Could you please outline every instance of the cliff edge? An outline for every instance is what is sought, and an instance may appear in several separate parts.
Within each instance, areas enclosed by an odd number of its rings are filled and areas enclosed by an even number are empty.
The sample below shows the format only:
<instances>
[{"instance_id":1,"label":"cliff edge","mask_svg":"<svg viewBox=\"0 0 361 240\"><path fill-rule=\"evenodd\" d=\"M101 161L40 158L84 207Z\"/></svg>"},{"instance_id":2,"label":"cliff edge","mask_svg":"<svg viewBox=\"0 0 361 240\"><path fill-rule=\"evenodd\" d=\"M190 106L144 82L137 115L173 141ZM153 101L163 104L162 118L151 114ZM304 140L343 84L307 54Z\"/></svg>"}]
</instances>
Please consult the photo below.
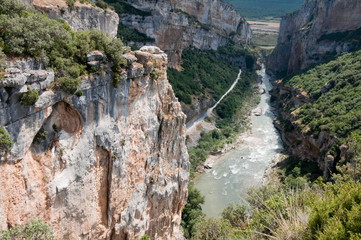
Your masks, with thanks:
<instances>
[{"instance_id":1,"label":"cliff edge","mask_svg":"<svg viewBox=\"0 0 361 240\"><path fill-rule=\"evenodd\" d=\"M305 2L301 9L282 18L279 36L277 45L273 52L267 59L267 69L274 73L292 73L297 72L336 55L354 50L360 46L360 40L359 36L361 31L361 2L357 0L310 0Z\"/></svg>"},{"instance_id":2,"label":"cliff edge","mask_svg":"<svg viewBox=\"0 0 361 240\"><path fill-rule=\"evenodd\" d=\"M45 70L34 59L24 59L9 62L0 89L1 96L0 121L14 143L9 153L2 153L0 164L0 228L4 229L25 223L32 219L42 219L50 225L60 239L136 239L146 234L156 239L175 239L178 233L182 212L186 199L189 174L189 164L185 141L185 117L166 77L167 57L158 47L144 47L138 51L126 53L127 66L122 69L118 86L114 86L113 72L101 53L96 52L88 57L89 65L94 58L101 63L103 71L82 77L81 86L82 95L70 95L52 87L55 72L51 69ZM19 101L19 97L29 89L37 89L40 96L34 106L24 106Z\"/></svg>"}]
</instances>

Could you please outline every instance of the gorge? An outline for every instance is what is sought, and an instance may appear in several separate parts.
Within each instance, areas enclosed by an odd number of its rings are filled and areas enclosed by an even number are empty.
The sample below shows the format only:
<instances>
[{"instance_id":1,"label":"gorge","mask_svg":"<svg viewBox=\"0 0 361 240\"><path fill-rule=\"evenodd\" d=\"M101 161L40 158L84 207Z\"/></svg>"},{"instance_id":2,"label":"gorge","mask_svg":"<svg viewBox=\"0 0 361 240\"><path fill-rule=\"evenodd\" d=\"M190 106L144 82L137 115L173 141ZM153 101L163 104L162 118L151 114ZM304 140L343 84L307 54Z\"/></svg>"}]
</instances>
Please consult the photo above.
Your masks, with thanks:
<instances>
[{"instance_id":1,"label":"gorge","mask_svg":"<svg viewBox=\"0 0 361 240\"><path fill-rule=\"evenodd\" d=\"M283 149L282 143L277 131L273 125L274 116L270 102L270 98L269 91L273 88L270 82L270 78L265 72L264 66L259 74L261 78L262 83L261 87L265 89L265 93L262 94L260 102L257 107L263 110L261 116L250 115L250 130L240 135L241 143L218 159L218 162L212 169L208 170L197 179L194 186L205 196L205 203L202 207L203 211L209 216L214 217L219 217L221 212L231 203L237 203L241 202L245 204L247 196L246 192L248 188L260 186L266 168L274 157L278 153Z\"/></svg>"},{"instance_id":2,"label":"gorge","mask_svg":"<svg viewBox=\"0 0 361 240\"><path fill-rule=\"evenodd\" d=\"M118 239L133 240L166 239L359 239L361 235L361 99L360 2L356 0L306 0L301 9L282 17L277 45L272 52L259 49L252 40L252 30L244 17L231 5L220 0L0 0L0 239ZM186 134L195 129L200 136L194 140ZM266 169L273 179L261 182ZM209 156L217 161L206 163Z\"/></svg>"}]
</instances>

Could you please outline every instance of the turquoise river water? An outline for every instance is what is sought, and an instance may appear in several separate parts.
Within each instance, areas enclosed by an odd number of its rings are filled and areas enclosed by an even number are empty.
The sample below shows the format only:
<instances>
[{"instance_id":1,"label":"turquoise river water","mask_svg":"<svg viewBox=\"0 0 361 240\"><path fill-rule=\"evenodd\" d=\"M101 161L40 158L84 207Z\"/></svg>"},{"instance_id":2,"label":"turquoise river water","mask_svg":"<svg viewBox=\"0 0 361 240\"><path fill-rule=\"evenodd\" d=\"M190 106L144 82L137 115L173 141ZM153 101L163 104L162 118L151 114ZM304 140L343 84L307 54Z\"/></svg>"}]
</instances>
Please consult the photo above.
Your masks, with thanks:
<instances>
[{"instance_id":1,"label":"turquoise river water","mask_svg":"<svg viewBox=\"0 0 361 240\"><path fill-rule=\"evenodd\" d=\"M251 125L252 129L250 133L245 135L241 144L235 149L230 151L221 157L217 163L212 169L208 170L202 174L195 183L195 187L201 191L201 194L205 196L205 203L202 207L205 214L212 217L219 217L224 208L231 202L238 203L246 203L247 191L249 187L261 186L265 169L268 165L274 156L282 150L282 142L278 133L273 124L274 115L271 110L269 91L272 87L270 83L270 78L265 72L264 67L259 73L262 77L262 86L267 92L261 96L261 100L257 107L261 108L263 113L261 116L251 116Z\"/></svg>"}]
</instances>

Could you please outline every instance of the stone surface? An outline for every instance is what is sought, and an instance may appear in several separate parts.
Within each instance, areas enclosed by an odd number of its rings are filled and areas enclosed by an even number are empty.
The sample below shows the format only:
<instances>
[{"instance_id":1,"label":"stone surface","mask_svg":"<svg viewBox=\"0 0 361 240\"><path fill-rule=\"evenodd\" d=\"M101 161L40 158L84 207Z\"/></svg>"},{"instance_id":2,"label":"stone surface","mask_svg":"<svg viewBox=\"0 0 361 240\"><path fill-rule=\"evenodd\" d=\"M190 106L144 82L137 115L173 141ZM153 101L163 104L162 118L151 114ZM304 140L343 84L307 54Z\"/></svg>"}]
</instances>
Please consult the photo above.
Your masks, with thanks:
<instances>
[{"instance_id":1,"label":"stone surface","mask_svg":"<svg viewBox=\"0 0 361 240\"><path fill-rule=\"evenodd\" d=\"M10 154L1 156L0 172L0 230L25 223L34 218L41 218L50 225L59 239L138 239L146 233L153 239L176 239L179 234L181 213L186 201L189 172L189 164L185 141L185 117L166 77L167 55L144 49L131 54L140 59L131 63L122 72L122 79L117 88L113 88L112 79L113 73L110 68L104 69L105 74L95 74L83 78L80 88L83 92L82 97L66 95L62 92L42 90L35 106L29 107L16 103L1 103L0 112L0 123L6 129L14 143ZM159 74L157 79L151 78L149 74L140 74L149 62ZM48 132L47 137L39 142L33 141L40 128Z\"/></svg>"},{"instance_id":2,"label":"stone surface","mask_svg":"<svg viewBox=\"0 0 361 240\"><path fill-rule=\"evenodd\" d=\"M81 30L87 30L96 29L100 30L106 34L111 37L116 37L119 23L119 18L117 14L110 9L104 10L100 8L92 6L88 4L82 4L77 1L73 9L66 4L66 0L33 0L32 3L35 7L35 8L45 12L49 18L55 19L59 19L61 18L66 20L74 31Z\"/></svg>"},{"instance_id":3,"label":"stone surface","mask_svg":"<svg viewBox=\"0 0 361 240\"><path fill-rule=\"evenodd\" d=\"M267 68L274 73L290 73L297 72L323 60L329 56L349 51L356 48L360 45L360 39L350 39L346 40L341 37L346 36L353 31L361 29L361 1L357 0L335 0L331 1L321 0L308 0L300 10L286 16L282 18L277 46L267 60ZM339 36L337 38L329 36Z\"/></svg>"},{"instance_id":4,"label":"stone surface","mask_svg":"<svg viewBox=\"0 0 361 240\"><path fill-rule=\"evenodd\" d=\"M327 180L330 175L330 169L332 165L331 155L327 155L333 144L337 142L337 137L331 137L326 131L322 131L316 136L307 134L306 132L303 132L297 127L299 110L291 111L283 110L282 106L288 105L289 106L300 106L308 103L312 101L310 97L303 92L302 92L297 88L291 88L283 86L281 81L277 81L275 84L275 88L270 92L275 100L274 104L281 110L279 114L281 115L282 123L278 120L275 121L275 127L281 131L281 136L284 143L289 147L289 151L295 156L304 161L313 161L318 163L318 165L323 172L324 179ZM295 127L290 128L290 125L286 131L284 124L287 122ZM286 94L291 97L285 98L281 96Z\"/></svg>"},{"instance_id":5,"label":"stone surface","mask_svg":"<svg viewBox=\"0 0 361 240\"><path fill-rule=\"evenodd\" d=\"M261 116L263 114L262 109L263 108L258 107L252 110L252 114L254 114L256 116Z\"/></svg>"},{"instance_id":6,"label":"stone surface","mask_svg":"<svg viewBox=\"0 0 361 240\"><path fill-rule=\"evenodd\" d=\"M151 16L142 16L131 14L120 14L120 22L126 26L135 29L151 38L155 39L155 44L166 52L169 58L169 65L172 67L179 67L180 62L183 49L194 47L200 49L211 49L215 50L220 46L224 45L231 39L238 43L246 43L250 41L252 34L249 24L245 20L231 5L219 0L182 0L184 1L174 0L170 1L166 0L155 1L137 0L127 0L131 5L143 11L151 12ZM140 46L149 43L134 43ZM243 64L244 61L234 60Z\"/></svg>"}]
</instances>

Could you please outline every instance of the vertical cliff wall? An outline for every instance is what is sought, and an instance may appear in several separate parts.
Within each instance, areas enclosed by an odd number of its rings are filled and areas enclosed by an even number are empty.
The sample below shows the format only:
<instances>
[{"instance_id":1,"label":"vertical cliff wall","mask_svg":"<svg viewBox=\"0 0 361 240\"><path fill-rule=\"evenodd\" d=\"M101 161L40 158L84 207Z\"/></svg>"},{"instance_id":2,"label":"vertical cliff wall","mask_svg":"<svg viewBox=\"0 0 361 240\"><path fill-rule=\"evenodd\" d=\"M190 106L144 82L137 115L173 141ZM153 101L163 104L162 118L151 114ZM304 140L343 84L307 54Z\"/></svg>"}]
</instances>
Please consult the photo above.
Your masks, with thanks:
<instances>
[{"instance_id":1,"label":"vertical cliff wall","mask_svg":"<svg viewBox=\"0 0 361 240\"><path fill-rule=\"evenodd\" d=\"M291 73L299 71L328 58L335 55L355 49L360 46L361 24L361 2L357 0L308 0L300 10L282 18L277 46L271 55L267 58L267 68L275 73Z\"/></svg>"},{"instance_id":2,"label":"vertical cliff wall","mask_svg":"<svg viewBox=\"0 0 361 240\"><path fill-rule=\"evenodd\" d=\"M182 1L174 0L170 1L166 0L157 1L133 0L126 1L136 8L151 13L150 16L143 16L132 13L132 14L123 13L119 15L121 23L128 27L135 29L151 38L155 39L155 44L165 51L168 55L169 59L169 65L175 67L179 65L183 49L190 47L194 47L200 49L211 49L216 50L219 46L223 46L230 40L239 43L246 43L250 41L252 34L249 24L246 21L232 6L224 2L217 0L190 0Z\"/></svg>"},{"instance_id":3,"label":"vertical cliff wall","mask_svg":"<svg viewBox=\"0 0 361 240\"><path fill-rule=\"evenodd\" d=\"M186 201L189 165L185 141L185 117L166 77L167 55L155 47L144 47L140 51L128 52L125 56L129 64L123 69L118 87L113 86L113 73L105 60L102 66L104 71L83 77L80 88L83 92L82 96L67 95L53 87L54 71L44 70L35 60L20 60L9 63L13 67L6 69L5 78L0 87L0 123L6 130L14 143L10 153L1 153L0 170L0 228L4 229L25 223L34 218L41 218L50 225L60 239L135 239L147 234L156 239L176 239L181 218L181 213ZM19 103L19 96L30 87L39 90L39 99L34 106L24 106Z\"/></svg>"}]
</instances>

